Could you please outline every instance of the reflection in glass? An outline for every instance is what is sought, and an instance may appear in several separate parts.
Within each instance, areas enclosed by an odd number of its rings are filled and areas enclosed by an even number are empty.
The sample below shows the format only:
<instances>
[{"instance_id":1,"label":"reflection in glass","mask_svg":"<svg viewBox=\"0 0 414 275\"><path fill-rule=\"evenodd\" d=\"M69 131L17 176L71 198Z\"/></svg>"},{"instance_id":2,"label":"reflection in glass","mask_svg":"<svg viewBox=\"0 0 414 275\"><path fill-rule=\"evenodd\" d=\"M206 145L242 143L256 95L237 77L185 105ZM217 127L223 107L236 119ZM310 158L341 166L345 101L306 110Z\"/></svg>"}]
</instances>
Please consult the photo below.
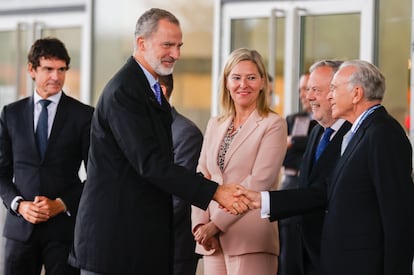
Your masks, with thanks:
<instances>
[{"instance_id":1,"label":"reflection in glass","mask_svg":"<svg viewBox=\"0 0 414 275\"><path fill-rule=\"evenodd\" d=\"M350 59L354 59L359 57L360 33L360 14L337 14L333 15L313 16L304 16L302 19L302 57L303 55L301 72L307 71L310 65L316 61L324 59L339 59L343 60Z\"/></svg>"},{"instance_id":2,"label":"reflection in glass","mask_svg":"<svg viewBox=\"0 0 414 275\"><path fill-rule=\"evenodd\" d=\"M257 50L263 57L266 64L269 65L269 18L255 18L251 19L233 19L231 25L231 50L243 47ZM275 99L274 98L275 111L279 113L283 113L282 105L284 88L283 87L283 76L284 72L283 67L284 62L285 24L285 18L281 17L278 17L274 26L275 32L275 42L276 48L272 50L276 52L275 68L268 69L273 71L277 74L272 76L274 80L273 88Z\"/></svg>"},{"instance_id":3,"label":"reflection in glass","mask_svg":"<svg viewBox=\"0 0 414 275\"><path fill-rule=\"evenodd\" d=\"M17 31L8 31L0 32L0 50L0 107L6 104L16 100L26 95L26 91L27 61L26 57L27 55L27 48L23 46L27 44L27 32L21 29L20 33Z\"/></svg>"},{"instance_id":4,"label":"reflection in glass","mask_svg":"<svg viewBox=\"0 0 414 275\"><path fill-rule=\"evenodd\" d=\"M70 69L66 73L66 78L64 88L63 88L65 93L75 98L80 99L80 88L81 74L80 70L81 50L81 28L61 28L55 29L47 28L42 30L42 37L49 37L47 36L55 37L59 39L64 43L71 58Z\"/></svg>"}]
</instances>

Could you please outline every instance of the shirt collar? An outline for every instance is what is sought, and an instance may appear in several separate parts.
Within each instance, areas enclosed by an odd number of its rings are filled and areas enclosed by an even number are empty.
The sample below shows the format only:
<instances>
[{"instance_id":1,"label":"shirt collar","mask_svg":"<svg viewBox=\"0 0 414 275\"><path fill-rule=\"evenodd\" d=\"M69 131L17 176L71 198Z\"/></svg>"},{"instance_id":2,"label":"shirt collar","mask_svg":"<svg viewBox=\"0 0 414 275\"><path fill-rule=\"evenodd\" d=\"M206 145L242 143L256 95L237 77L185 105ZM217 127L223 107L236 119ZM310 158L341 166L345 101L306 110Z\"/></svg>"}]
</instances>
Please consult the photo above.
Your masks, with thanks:
<instances>
[{"instance_id":1,"label":"shirt collar","mask_svg":"<svg viewBox=\"0 0 414 275\"><path fill-rule=\"evenodd\" d=\"M330 127L331 128L336 132L338 131L345 121L344 119L339 119L335 121Z\"/></svg>"},{"instance_id":2,"label":"shirt collar","mask_svg":"<svg viewBox=\"0 0 414 275\"><path fill-rule=\"evenodd\" d=\"M145 76L147 79L149 83L151 88L153 89L154 84L157 82L157 78L156 80L151 73L145 68L136 60L137 64L140 66L143 71Z\"/></svg>"},{"instance_id":3,"label":"shirt collar","mask_svg":"<svg viewBox=\"0 0 414 275\"><path fill-rule=\"evenodd\" d=\"M47 98L49 100L53 103L58 104L59 101L62 95L62 91L58 92L58 93ZM42 99L36 91L35 89L34 94L34 101L36 105L41 99Z\"/></svg>"},{"instance_id":4,"label":"shirt collar","mask_svg":"<svg viewBox=\"0 0 414 275\"><path fill-rule=\"evenodd\" d=\"M354 134L356 132L360 125L367 116L368 116L374 111L382 105L378 104L373 106L372 106L361 114L355 121L352 125L351 130Z\"/></svg>"}]
</instances>

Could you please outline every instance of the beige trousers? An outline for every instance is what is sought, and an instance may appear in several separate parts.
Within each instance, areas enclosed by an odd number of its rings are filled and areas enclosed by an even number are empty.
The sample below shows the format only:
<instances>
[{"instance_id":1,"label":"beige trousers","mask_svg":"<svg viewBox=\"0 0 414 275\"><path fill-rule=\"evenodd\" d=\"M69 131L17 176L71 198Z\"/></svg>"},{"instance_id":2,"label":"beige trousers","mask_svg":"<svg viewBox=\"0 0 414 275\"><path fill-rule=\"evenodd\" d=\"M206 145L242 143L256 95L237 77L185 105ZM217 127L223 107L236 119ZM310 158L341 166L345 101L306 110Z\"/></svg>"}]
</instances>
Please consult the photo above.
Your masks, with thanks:
<instances>
[{"instance_id":1,"label":"beige trousers","mask_svg":"<svg viewBox=\"0 0 414 275\"><path fill-rule=\"evenodd\" d=\"M278 258L276 255L267 253L252 253L234 256L224 255L221 251L215 253L211 255L207 255L203 256L204 268L204 274L213 275L273 275L277 274L278 262Z\"/></svg>"}]
</instances>

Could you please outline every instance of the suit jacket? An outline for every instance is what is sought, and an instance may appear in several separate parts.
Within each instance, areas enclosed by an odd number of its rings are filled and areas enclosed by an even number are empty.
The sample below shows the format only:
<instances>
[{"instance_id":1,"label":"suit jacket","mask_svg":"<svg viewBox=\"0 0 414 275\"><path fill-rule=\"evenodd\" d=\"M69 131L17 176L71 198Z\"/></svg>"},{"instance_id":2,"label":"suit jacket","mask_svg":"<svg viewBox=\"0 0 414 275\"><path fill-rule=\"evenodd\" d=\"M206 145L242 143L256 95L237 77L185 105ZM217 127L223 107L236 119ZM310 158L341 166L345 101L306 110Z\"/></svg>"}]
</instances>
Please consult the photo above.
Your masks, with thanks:
<instances>
[{"instance_id":1,"label":"suit jacket","mask_svg":"<svg viewBox=\"0 0 414 275\"><path fill-rule=\"evenodd\" d=\"M304 252L296 256L299 262L305 253L312 262L315 267L319 267L320 244L322 228L325 213L326 199L326 182L329 176L332 172L339 157L340 157L342 138L347 133L351 126L349 122L345 121L338 130L316 163L314 161L315 152L324 130L322 126L318 125L314 127L309 136L308 145L304 154L300 172L300 182L299 189L293 190L286 190L275 192L271 192L271 221L295 215L303 214L294 219L297 223L296 227L298 230Z\"/></svg>"},{"instance_id":2,"label":"suit jacket","mask_svg":"<svg viewBox=\"0 0 414 275\"><path fill-rule=\"evenodd\" d=\"M286 150L286 121L278 115L272 113L265 117L261 117L255 110L243 125L240 131L235 136L229 147L225 157L223 173L217 164L219 150L233 117L220 121L216 118L210 119L206 131L202 149L197 170L220 184L233 183L239 183L249 189L260 191L276 189L281 166ZM193 228L199 224L205 224L212 220L217 227L222 231L219 236L223 252L228 255L238 255L257 252L264 252L279 255L278 231L277 224L260 218L260 210L252 210L243 215L235 216L219 209L217 203L211 202L207 211L193 208L192 219ZM203 254L210 254L214 251L204 251L201 246L197 246L197 251Z\"/></svg>"},{"instance_id":3,"label":"suit jacket","mask_svg":"<svg viewBox=\"0 0 414 275\"><path fill-rule=\"evenodd\" d=\"M385 107L380 107L365 119L357 130L336 167L329 182L327 210L322 234L321 251L322 274L352 274L356 275L379 274L389 275L393 274L406 275L412 275L412 264L414 252L414 187L411 176L412 170L412 150L410 142L400 124L386 112Z\"/></svg>"},{"instance_id":4,"label":"suit jacket","mask_svg":"<svg viewBox=\"0 0 414 275\"><path fill-rule=\"evenodd\" d=\"M174 163L184 167L190 171L196 172L197 163L200 153L203 140L203 136L200 130L193 122L176 111L176 110L173 106L171 110L172 118L172 126L171 124L174 156ZM179 259L181 260L198 258L195 252L195 241L191 229L191 204L186 201L181 199L177 196L173 196L174 214L174 225L175 249L174 253L175 259Z\"/></svg>"},{"instance_id":5,"label":"suit jacket","mask_svg":"<svg viewBox=\"0 0 414 275\"><path fill-rule=\"evenodd\" d=\"M173 218L172 193L199 207L206 208L217 188L217 184L195 174L180 166L173 164L171 129L171 107L162 96L162 106L158 104L145 75L138 63L131 57L109 82L104 89L97 104L91 127L91 142L87 174L88 180L81 198L75 229L74 249L70 256L70 263L77 267L98 273L121 274L171 274L173 255Z\"/></svg>"},{"instance_id":6,"label":"suit jacket","mask_svg":"<svg viewBox=\"0 0 414 275\"><path fill-rule=\"evenodd\" d=\"M73 237L73 232L77 210L83 186L78 174L82 160L86 163L89 145L90 122L92 117L93 108L82 103L62 93L57 109L43 161L38 152L34 130L34 100L32 96L4 106L0 120L0 193L4 204L8 210L3 233L5 237L23 242L28 240L34 228L44 231L45 239L71 241ZM62 198L72 216L62 213L44 223L34 225L24 220L22 216L17 216L10 208L12 200L17 196L21 196L26 200L33 200L37 195L42 195L51 199Z\"/></svg>"},{"instance_id":7,"label":"suit jacket","mask_svg":"<svg viewBox=\"0 0 414 275\"><path fill-rule=\"evenodd\" d=\"M308 130L306 135L298 136L292 136L291 140L292 144L287 150L285 158L283 162L283 167L298 170L300 169L301 164L303 157L304 152L305 152L308 141L308 137L313 127L318 123L314 120L310 119ZM301 117L310 117L309 113L305 112L299 112L286 116L286 120L288 128L288 135L292 135L292 133L295 123L296 118Z\"/></svg>"}]
</instances>

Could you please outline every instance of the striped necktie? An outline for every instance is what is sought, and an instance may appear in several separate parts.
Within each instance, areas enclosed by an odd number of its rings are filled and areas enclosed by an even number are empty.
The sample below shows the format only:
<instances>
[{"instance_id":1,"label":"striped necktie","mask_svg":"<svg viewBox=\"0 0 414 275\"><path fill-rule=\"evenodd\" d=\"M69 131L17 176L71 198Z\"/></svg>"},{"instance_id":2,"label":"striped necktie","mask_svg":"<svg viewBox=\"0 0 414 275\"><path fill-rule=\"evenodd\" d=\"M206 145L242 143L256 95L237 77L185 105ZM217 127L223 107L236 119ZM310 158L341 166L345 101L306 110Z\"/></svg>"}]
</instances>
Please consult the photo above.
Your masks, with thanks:
<instances>
[{"instance_id":1,"label":"striped necktie","mask_svg":"<svg viewBox=\"0 0 414 275\"><path fill-rule=\"evenodd\" d=\"M162 103L161 98L161 88L159 82L156 82L153 86L155 92L155 96L157 100L157 101L160 105L162 104L161 101Z\"/></svg>"}]
</instances>

